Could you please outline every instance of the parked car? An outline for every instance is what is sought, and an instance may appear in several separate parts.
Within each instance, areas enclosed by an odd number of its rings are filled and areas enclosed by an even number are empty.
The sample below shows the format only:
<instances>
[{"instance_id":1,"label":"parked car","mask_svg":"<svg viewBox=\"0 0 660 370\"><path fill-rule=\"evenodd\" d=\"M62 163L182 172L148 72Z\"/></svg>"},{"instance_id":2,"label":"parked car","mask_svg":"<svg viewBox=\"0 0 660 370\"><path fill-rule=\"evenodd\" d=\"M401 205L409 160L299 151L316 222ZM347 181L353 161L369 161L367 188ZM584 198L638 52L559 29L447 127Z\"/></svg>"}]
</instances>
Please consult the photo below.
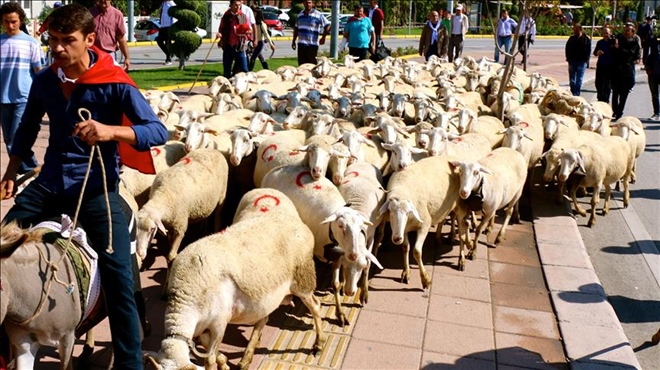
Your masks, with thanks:
<instances>
[{"instance_id":1,"label":"parked car","mask_svg":"<svg viewBox=\"0 0 660 370\"><path fill-rule=\"evenodd\" d=\"M158 36L160 28L160 22L158 18L151 18L151 19L139 21L134 28L134 34L136 41L154 41ZM203 29L197 28L193 31L202 38L205 38L207 35L207 31Z\"/></svg>"},{"instance_id":2,"label":"parked car","mask_svg":"<svg viewBox=\"0 0 660 370\"><path fill-rule=\"evenodd\" d=\"M267 26L271 36L284 36L283 28L283 24L278 17L278 14L272 12L264 11L263 14L264 18L264 22L265 22Z\"/></svg>"},{"instance_id":3,"label":"parked car","mask_svg":"<svg viewBox=\"0 0 660 370\"><path fill-rule=\"evenodd\" d=\"M263 5L259 7L265 12L271 12L279 15L282 11L277 7L269 5Z\"/></svg>"},{"instance_id":4,"label":"parked car","mask_svg":"<svg viewBox=\"0 0 660 370\"><path fill-rule=\"evenodd\" d=\"M280 9L281 14L278 14L278 17L282 23L287 24L289 23L290 18L289 14L290 8L285 8L287 9Z\"/></svg>"}]
</instances>

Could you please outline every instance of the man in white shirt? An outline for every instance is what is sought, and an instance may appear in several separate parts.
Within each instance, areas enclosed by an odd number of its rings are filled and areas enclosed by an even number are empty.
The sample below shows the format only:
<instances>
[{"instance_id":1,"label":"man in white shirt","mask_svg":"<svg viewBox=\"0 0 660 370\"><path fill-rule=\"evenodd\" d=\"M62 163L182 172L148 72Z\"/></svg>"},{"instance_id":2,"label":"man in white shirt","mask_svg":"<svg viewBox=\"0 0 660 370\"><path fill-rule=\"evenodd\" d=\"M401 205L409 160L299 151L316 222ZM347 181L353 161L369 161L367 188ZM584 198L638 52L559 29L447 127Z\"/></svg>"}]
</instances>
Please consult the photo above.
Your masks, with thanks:
<instances>
[{"instance_id":1,"label":"man in white shirt","mask_svg":"<svg viewBox=\"0 0 660 370\"><path fill-rule=\"evenodd\" d=\"M169 33L169 28L176 20L175 18L171 17L168 13L169 8L176 5L173 0L163 0L161 5L160 14L160 26L159 33L156 39L157 44L164 53L166 57L164 65L172 65L170 52L171 40Z\"/></svg>"},{"instance_id":2,"label":"man in white shirt","mask_svg":"<svg viewBox=\"0 0 660 370\"><path fill-rule=\"evenodd\" d=\"M451 34L449 42L448 58L449 62L453 62L454 59L460 57L462 54L464 38L469 28L468 17L463 12L463 6L459 3L455 9L450 21L451 23Z\"/></svg>"}]
</instances>

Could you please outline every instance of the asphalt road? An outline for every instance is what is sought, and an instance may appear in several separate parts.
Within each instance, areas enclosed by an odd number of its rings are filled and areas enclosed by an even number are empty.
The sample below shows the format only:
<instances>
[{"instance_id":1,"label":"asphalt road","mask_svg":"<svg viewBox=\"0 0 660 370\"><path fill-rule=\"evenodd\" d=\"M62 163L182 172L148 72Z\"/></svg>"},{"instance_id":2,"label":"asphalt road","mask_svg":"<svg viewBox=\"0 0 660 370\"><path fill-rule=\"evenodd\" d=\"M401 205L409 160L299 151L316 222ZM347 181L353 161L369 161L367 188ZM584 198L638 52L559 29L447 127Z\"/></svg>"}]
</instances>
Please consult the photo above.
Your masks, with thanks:
<instances>
[{"instance_id":1,"label":"asphalt road","mask_svg":"<svg viewBox=\"0 0 660 370\"><path fill-rule=\"evenodd\" d=\"M164 55L157 45L146 45L144 46L136 46L130 48L131 63L131 69L135 70L138 69L155 68L163 65L164 59ZM193 65L202 63L207 55L209 55L207 62L214 63L222 62L222 51L216 46L209 43L203 43L196 52L191 55L185 65ZM464 44L464 51L483 51L484 55L492 58L493 54L493 40L484 38L467 38ZM549 50L556 49L563 50L565 45L565 39L538 39L529 51L532 53L534 48ZM291 41L275 41L276 48L273 58L290 57L296 56L296 51L291 49ZM394 49L401 47L418 47L418 38L406 39L386 39L384 41L387 47ZM331 41L327 40L325 45L321 46L320 51L329 51ZM174 61L175 65L179 62Z\"/></svg>"},{"instance_id":2,"label":"asphalt road","mask_svg":"<svg viewBox=\"0 0 660 370\"><path fill-rule=\"evenodd\" d=\"M635 351L640 363L644 369L660 369L660 346L649 346L650 337L660 326L660 235L660 123L646 119L653 114L649 89L645 72L637 71L637 84L628 99L624 115L637 116L644 123L647 142L645 152L639 157L637 165L637 183L630 185L631 203L628 209L622 209L622 192L614 192L610 213L604 217L597 213L597 224L592 228L586 227L587 219L578 216L577 221L584 242L597 274L631 344ZM585 96L590 102L595 98L595 89L592 82L586 86ZM584 208L590 210L590 198L581 198ZM603 192L598 210L603 206ZM650 267L649 263L656 263Z\"/></svg>"}]
</instances>

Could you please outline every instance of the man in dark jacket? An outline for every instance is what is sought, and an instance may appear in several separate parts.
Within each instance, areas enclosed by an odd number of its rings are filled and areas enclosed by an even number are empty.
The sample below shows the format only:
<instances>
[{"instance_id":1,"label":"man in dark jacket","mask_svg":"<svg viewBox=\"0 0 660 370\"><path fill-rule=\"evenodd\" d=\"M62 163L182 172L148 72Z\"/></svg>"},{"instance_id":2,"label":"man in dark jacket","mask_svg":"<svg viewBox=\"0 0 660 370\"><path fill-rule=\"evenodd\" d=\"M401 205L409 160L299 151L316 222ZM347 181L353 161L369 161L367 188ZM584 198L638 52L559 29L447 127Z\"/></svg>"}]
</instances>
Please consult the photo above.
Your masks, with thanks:
<instances>
[{"instance_id":1,"label":"man in dark jacket","mask_svg":"<svg viewBox=\"0 0 660 370\"><path fill-rule=\"evenodd\" d=\"M635 34L634 24L627 23L621 35L617 35L613 48L612 97L612 107L615 120L622 117L628 95L635 84L635 65L641 58L641 49L639 41Z\"/></svg>"},{"instance_id":2,"label":"man in dark jacket","mask_svg":"<svg viewBox=\"0 0 660 370\"><path fill-rule=\"evenodd\" d=\"M612 67L612 47L615 42L610 30L607 26L601 30L603 38L597 42L593 55L598 57L596 69L596 77L595 84L597 92L597 97L598 101L609 103L611 91Z\"/></svg>"},{"instance_id":3,"label":"man in dark jacket","mask_svg":"<svg viewBox=\"0 0 660 370\"><path fill-rule=\"evenodd\" d=\"M648 78L648 82L651 94L653 110L654 114L650 119L654 121L660 121L660 98L659 94L660 82L660 42L657 37L652 37L649 41L649 47L650 51L646 61L645 68Z\"/></svg>"},{"instance_id":4,"label":"man in dark jacket","mask_svg":"<svg viewBox=\"0 0 660 370\"><path fill-rule=\"evenodd\" d=\"M579 96L581 92L581 88L585 71L591 54L591 39L583 33L582 26L578 23L573 23L573 34L568 40L565 47L565 56L568 64L570 87L571 93L575 96Z\"/></svg>"}]
</instances>

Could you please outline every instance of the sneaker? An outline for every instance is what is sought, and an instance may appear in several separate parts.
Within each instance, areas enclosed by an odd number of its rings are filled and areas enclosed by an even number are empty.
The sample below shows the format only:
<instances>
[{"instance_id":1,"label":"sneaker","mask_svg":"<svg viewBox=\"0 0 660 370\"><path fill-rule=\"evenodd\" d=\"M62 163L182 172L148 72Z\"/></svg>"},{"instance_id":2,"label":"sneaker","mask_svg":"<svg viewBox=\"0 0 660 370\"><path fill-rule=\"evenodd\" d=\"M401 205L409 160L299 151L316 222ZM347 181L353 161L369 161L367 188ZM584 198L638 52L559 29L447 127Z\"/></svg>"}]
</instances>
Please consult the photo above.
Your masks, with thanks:
<instances>
[{"instance_id":1,"label":"sneaker","mask_svg":"<svg viewBox=\"0 0 660 370\"><path fill-rule=\"evenodd\" d=\"M163 64L167 66L173 65L172 64L172 62L171 61L167 61Z\"/></svg>"},{"instance_id":2,"label":"sneaker","mask_svg":"<svg viewBox=\"0 0 660 370\"><path fill-rule=\"evenodd\" d=\"M655 121L660 121L660 114L654 114L650 119L650 120Z\"/></svg>"}]
</instances>

